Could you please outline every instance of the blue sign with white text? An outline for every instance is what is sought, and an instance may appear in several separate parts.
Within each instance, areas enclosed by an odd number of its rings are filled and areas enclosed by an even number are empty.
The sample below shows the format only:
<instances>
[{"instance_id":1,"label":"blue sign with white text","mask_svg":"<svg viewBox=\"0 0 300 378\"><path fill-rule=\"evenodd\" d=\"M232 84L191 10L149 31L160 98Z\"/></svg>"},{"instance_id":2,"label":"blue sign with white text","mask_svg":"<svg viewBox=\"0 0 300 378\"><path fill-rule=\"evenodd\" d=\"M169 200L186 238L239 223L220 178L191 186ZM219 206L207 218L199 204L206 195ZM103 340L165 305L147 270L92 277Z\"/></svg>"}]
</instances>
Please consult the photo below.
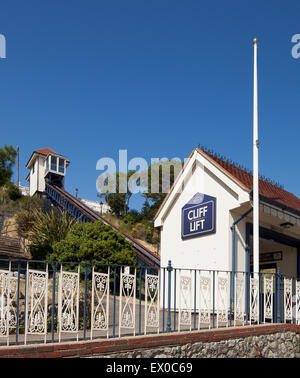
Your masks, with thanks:
<instances>
[{"instance_id":1,"label":"blue sign with white text","mask_svg":"<svg viewBox=\"0 0 300 378\"><path fill-rule=\"evenodd\" d=\"M206 195L198 193L182 208L182 239L205 235L216 232L216 198Z\"/></svg>"}]
</instances>

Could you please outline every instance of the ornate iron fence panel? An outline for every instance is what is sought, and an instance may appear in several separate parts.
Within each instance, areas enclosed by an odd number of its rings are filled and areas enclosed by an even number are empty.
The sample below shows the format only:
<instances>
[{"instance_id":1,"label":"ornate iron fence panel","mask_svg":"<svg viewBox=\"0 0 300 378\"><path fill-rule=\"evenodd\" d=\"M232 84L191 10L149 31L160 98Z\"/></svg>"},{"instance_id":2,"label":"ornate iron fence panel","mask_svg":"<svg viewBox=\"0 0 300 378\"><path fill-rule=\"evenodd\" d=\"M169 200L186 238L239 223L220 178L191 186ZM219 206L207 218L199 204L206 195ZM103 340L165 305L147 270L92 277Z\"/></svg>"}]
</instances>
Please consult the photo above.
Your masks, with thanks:
<instances>
[{"instance_id":1,"label":"ornate iron fence panel","mask_svg":"<svg viewBox=\"0 0 300 378\"><path fill-rule=\"evenodd\" d=\"M11 273L9 281L9 311L8 315L9 323L9 328L12 329L16 328L17 320L17 311L16 307L17 297L17 291L18 281L17 277L14 277L12 273Z\"/></svg>"},{"instance_id":2,"label":"ornate iron fence panel","mask_svg":"<svg viewBox=\"0 0 300 378\"><path fill-rule=\"evenodd\" d=\"M46 343L47 327L47 316L48 294L48 267L46 271L31 270L27 268L27 278L26 285L27 289L26 298L25 326L25 345L26 343L26 334L45 335L45 341Z\"/></svg>"},{"instance_id":3,"label":"ornate iron fence panel","mask_svg":"<svg viewBox=\"0 0 300 378\"><path fill-rule=\"evenodd\" d=\"M300 324L300 283L292 278L288 278L279 273L260 273L252 274L241 272L235 273L234 280L231 272L193 269L173 268L171 264L157 272L147 267L79 263L75 271L65 271L62 267L75 263L45 262L45 270L39 262L13 260L8 269L0 269L0 344L14 344L36 342L38 337L46 342L86 339L115 337L119 331L119 337L144 333L177 331L235 326L250 324L258 324L266 322L287 322ZM55 269L60 263L60 270ZM51 305L48 312L48 301Z\"/></svg>"},{"instance_id":4,"label":"ornate iron fence panel","mask_svg":"<svg viewBox=\"0 0 300 378\"><path fill-rule=\"evenodd\" d=\"M109 286L110 268L108 268L108 273L99 273L95 272L93 267L92 280L92 295L91 308L91 339L92 337L93 331L106 331L108 338L109 324Z\"/></svg>"},{"instance_id":5,"label":"ornate iron fence panel","mask_svg":"<svg viewBox=\"0 0 300 378\"><path fill-rule=\"evenodd\" d=\"M145 335L147 331L147 327L153 328L157 328L157 332L159 332L159 279L159 275L151 275L146 272L145 279L145 308L144 331Z\"/></svg>"},{"instance_id":6,"label":"ornate iron fence panel","mask_svg":"<svg viewBox=\"0 0 300 378\"><path fill-rule=\"evenodd\" d=\"M211 281L211 275L201 275L201 272L199 272L199 310L198 329L200 329L202 324L206 324L210 329L211 325L211 286L212 288Z\"/></svg>"},{"instance_id":7,"label":"ornate iron fence panel","mask_svg":"<svg viewBox=\"0 0 300 378\"><path fill-rule=\"evenodd\" d=\"M243 326L245 322L245 279L246 277L244 273L238 273L236 274L235 287L234 308L234 323L235 327L238 324L242 323Z\"/></svg>"},{"instance_id":8,"label":"ornate iron fence panel","mask_svg":"<svg viewBox=\"0 0 300 378\"><path fill-rule=\"evenodd\" d=\"M256 278L252 278L251 276L250 281L250 324L254 323L258 324L259 322L259 280Z\"/></svg>"},{"instance_id":9,"label":"ornate iron fence panel","mask_svg":"<svg viewBox=\"0 0 300 378\"><path fill-rule=\"evenodd\" d=\"M225 323L226 328L228 325L229 302L229 278L227 273L225 277L219 274L217 276L217 327L219 327L221 323Z\"/></svg>"},{"instance_id":10,"label":"ornate iron fence panel","mask_svg":"<svg viewBox=\"0 0 300 378\"><path fill-rule=\"evenodd\" d=\"M63 271L61 265L61 269L59 279L58 307L58 320L59 342L61 338L61 333L65 332L70 333L77 333L77 341L78 339L78 334L79 312L79 266L78 269L78 273Z\"/></svg>"},{"instance_id":11,"label":"ornate iron fence panel","mask_svg":"<svg viewBox=\"0 0 300 378\"><path fill-rule=\"evenodd\" d=\"M300 281L296 281L295 295L296 295L295 301L296 309L296 323L299 324L300 324Z\"/></svg>"},{"instance_id":12,"label":"ornate iron fence panel","mask_svg":"<svg viewBox=\"0 0 300 378\"><path fill-rule=\"evenodd\" d=\"M191 319L192 297L192 281L191 276L189 276L181 275L181 271L180 270L179 279L180 288L179 293L179 310L178 329L180 332L181 326L189 326L191 330L191 327L192 319Z\"/></svg>"},{"instance_id":13,"label":"ornate iron fence panel","mask_svg":"<svg viewBox=\"0 0 300 378\"><path fill-rule=\"evenodd\" d=\"M130 269L125 268L125 272L124 274L121 267L120 287L119 316L119 337L121 334L121 328L128 329L133 329L133 335L135 335L135 323L136 319L135 315L136 311L136 269L134 269L134 274L130 274Z\"/></svg>"},{"instance_id":14,"label":"ornate iron fence panel","mask_svg":"<svg viewBox=\"0 0 300 378\"><path fill-rule=\"evenodd\" d=\"M274 286L273 277L269 278L265 276L263 278L263 283L264 283L263 287L264 293L264 321L265 323L267 319L272 321L273 319L273 284Z\"/></svg>"},{"instance_id":15,"label":"ornate iron fence panel","mask_svg":"<svg viewBox=\"0 0 300 378\"><path fill-rule=\"evenodd\" d=\"M7 337L7 344L9 344L9 335L10 331L16 328L17 320L17 310L16 306L17 298L16 300L17 290L17 279L10 270L0 270L0 314L1 318L0 323L0 337Z\"/></svg>"},{"instance_id":16,"label":"ornate iron fence panel","mask_svg":"<svg viewBox=\"0 0 300 378\"><path fill-rule=\"evenodd\" d=\"M9 319L10 297L10 288L11 272L9 271L0 270L0 337L6 337L8 341L9 333Z\"/></svg>"},{"instance_id":17,"label":"ornate iron fence panel","mask_svg":"<svg viewBox=\"0 0 300 378\"><path fill-rule=\"evenodd\" d=\"M284 322L288 321L292 321L292 315L293 317L292 311L293 313L292 300L292 279L284 278Z\"/></svg>"}]
</instances>

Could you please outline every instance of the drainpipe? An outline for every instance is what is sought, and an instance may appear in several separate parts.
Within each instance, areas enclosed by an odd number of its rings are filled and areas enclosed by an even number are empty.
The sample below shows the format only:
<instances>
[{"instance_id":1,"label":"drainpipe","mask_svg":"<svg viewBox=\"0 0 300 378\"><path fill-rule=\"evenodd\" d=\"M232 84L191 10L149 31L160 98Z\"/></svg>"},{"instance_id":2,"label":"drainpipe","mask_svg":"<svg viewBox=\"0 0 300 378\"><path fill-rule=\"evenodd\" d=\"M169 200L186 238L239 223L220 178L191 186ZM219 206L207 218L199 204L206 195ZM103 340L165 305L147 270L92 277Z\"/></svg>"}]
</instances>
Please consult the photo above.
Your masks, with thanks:
<instances>
[{"instance_id":1,"label":"drainpipe","mask_svg":"<svg viewBox=\"0 0 300 378\"><path fill-rule=\"evenodd\" d=\"M235 226L250 213L254 210L251 208L242 215L237 219L234 221L231 227L232 235L232 265L231 284L230 303L230 314L232 314L233 305L234 297L235 274L235 264L236 266L235 257L236 253L235 248ZM230 326L231 324L231 317L233 316L230 316Z\"/></svg>"}]
</instances>

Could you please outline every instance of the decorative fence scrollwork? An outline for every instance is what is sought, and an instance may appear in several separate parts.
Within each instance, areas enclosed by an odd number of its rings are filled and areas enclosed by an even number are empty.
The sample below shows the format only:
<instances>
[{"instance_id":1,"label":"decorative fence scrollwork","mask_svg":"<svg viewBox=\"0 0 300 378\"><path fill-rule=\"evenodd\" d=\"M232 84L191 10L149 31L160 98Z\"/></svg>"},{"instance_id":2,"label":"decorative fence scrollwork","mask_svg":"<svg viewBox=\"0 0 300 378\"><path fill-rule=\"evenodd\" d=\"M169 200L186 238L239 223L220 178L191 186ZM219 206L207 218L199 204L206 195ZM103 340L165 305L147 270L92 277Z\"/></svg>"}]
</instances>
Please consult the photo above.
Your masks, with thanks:
<instances>
[{"instance_id":1,"label":"decorative fence scrollwork","mask_svg":"<svg viewBox=\"0 0 300 378\"><path fill-rule=\"evenodd\" d=\"M136 296L136 268L133 275L129 273L130 270L125 267L125 274L121 268L120 287L120 291L119 314L119 337L121 334L121 329L123 328L128 329L132 329L135 336L135 328Z\"/></svg>"},{"instance_id":2,"label":"decorative fence scrollwork","mask_svg":"<svg viewBox=\"0 0 300 378\"><path fill-rule=\"evenodd\" d=\"M292 310L292 279L286 278L284 278L284 322L291 321L292 321L292 315L293 317Z\"/></svg>"},{"instance_id":3,"label":"decorative fence scrollwork","mask_svg":"<svg viewBox=\"0 0 300 378\"><path fill-rule=\"evenodd\" d=\"M63 271L61 264L61 269L59 279L58 311L58 318L59 342L61 338L61 333L65 332L70 333L77 333L77 341L78 339L78 331L79 309L79 266L78 269L78 273Z\"/></svg>"},{"instance_id":4,"label":"decorative fence scrollwork","mask_svg":"<svg viewBox=\"0 0 300 378\"><path fill-rule=\"evenodd\" d=\"M179 313L178 330L180 331L181 327L184 326L188 326L191 330L192 317L191 319L192 299L192 280L190 274L189 276L185 275L181 275L181 270L180 273L180 281L179 304Z\"/></svg>"},{"instance_id":5,"label":"decorative fence scrollwork","mask_svg":"<svg viewBox=\"0 0 300 378\"><path fill-rule=\"evenodd\" d=\"M5 271L1 270L0 273L0 337L4 337L8 339L9 333L9 321L10 295L11 272L9 271Z\"/></svg>"},{"instance_id":6,"label":"decorative fence scrollwork","mask_svg":"<svg viewBox=\"0 0 300 378\"><path fill-rule=\"evenodd\" d=\"M42 271L31 270L27 268L27 280L26 285L27 289L26 302L25 327L25 344L26 342L26 335L29 334L38 335L36 334L43 335L46 339L47 333L47 315L48 293L48 266L46 272Z\"/></svg>"},{"instance_id":7,"label":"decorative fence scrollwork","mask_svg":"<svg viewBox=\"0 0 300 378\"><path fill-rule=\"evenodd\" d=\"M250 324L256 323L257 325L259 322L259 279L257 278L251 277L250 280Z\"/></svg>"},{"instance_id":8,"label":"decorative fence scrollwork","mask_svg":"<svg viewBox=\"0 0 300 378\"><path fill-rule=\"evenodd\" d=\"M284 322L300 324L300 281L294 278L288 278L279 273L255 273L235 272L192 269L174 268L170 265L160 269L136 266L105 265L88 263L76 264L74 270L65 267L74 266L75 263L45 262L43 270L41 262L24 261L8 264L6 259L5 265L9 269L0 269L0 344L27 344L41 340L45 343L70 340L105 338L120 336L176 331L194 330L277 322ZM61 269L56 269L58 263Z\"/></svg>"},{"instance_id":9,"label":"decorative fence scrollwork","mask_svg":"<svg viewBox=\"0 0 300 378\"><path fill-rule=\"evenodd\" d=\"M235 286L234 309L234 325L240 324L244 325L245 321L245 281L246 275L243 273L238 273L236 276Z\"/></svg>"},{"instance_id":10,"label":"decorative fence scrollwork","mask_svg":"<svg viewBox=\"0 0 300 378\"><path fill-rule=\"evenodd\" d=\"M296 295L295 301L296 311L296 323L299 324L300 324L300 281L296 281L296 291L295 295Z\"/></svg>"},{"instance_id":11,"label":"decorative fence scrollwork","mask_svg":"<svg viewBox=\"0 0 300 378\"><path fill-rule=\"evenodd\" d=\"M159 276L149 274L146 270L145 283L145 312L144 329L144 333L147 334L147 328L157 328L157 332L159 332L159 311L160 307L159 298Z\"/></svg>"},{"instance_id":12,"label":"decorative fence scrollwork","mask_svg":"<svg viewBox=\"0 0 300 378\"><path fill-rule=\"evenodd\" d=\"M211 275L206 276L202 275L199 272L199 312L198 329L200 329L202 325L206 326L211 327L211 286L212 288L211 281Z\"/></svg>"},{"instance_id":13,"label":"decorative fence scrollwork","mask_svg":"<svg viewBox=\"0 0 300 378\"><path fill-rule=\"evenodd\" d=\"M274 285L273 281L273 277L271 278L266 277L268 276L264 276L263 279L263 283L264 283L263 287L264 293L264 323L267 320L273 321L273 285Z\"/></svg>"},{"instance_id":14,"label":"decorative fence scrollwork","mask_svg":"<svg viewBox=\"0 0 300 378\"><path fill-rule=\"evenodd\" d=\"M218 273L217 278L217 327L221 324L225 325L227 328L228 324L229 301L229 275L224 276Z\"/></svg>"},{"instance_id":15,"label":"decorative fence scrollwork","mask_svg":"<svg viewBox=\"0 0 300 378\"><path fill-rule=\"evenodd\" d=\"M92 304L91 313L91 338L92 340L93 331L106 331L108 338L109 326L109 282L110 270L108 267L108 273L99 273L95 272L93 267L92 278L92 299L91 306Z\"/></svg>"}]
</instances>

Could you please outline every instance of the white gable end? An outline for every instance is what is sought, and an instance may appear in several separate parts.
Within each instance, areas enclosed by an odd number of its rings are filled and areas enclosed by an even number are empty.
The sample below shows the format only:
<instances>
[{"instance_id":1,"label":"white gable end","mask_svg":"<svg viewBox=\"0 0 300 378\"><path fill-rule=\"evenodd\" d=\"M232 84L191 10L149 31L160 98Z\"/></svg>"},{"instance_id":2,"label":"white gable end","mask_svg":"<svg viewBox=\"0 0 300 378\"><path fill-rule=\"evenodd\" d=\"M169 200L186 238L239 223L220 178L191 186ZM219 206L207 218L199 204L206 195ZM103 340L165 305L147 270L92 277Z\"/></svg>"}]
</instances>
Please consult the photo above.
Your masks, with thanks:
<instances>
[{"instance_id":1,"label":"white gable end","mask_svg":"<svg viewBox=\"0 0 300 378\"><path fill-rule=\"evenodd\" d=\"M174 267L187 268L225 270L231 270L231 256L229 252L231 248L231 232L230 228L233 221L230 211L249 201L249 193L204 156L195 150L160 210L156 218L155 223L155 227L161 226L161 266L167 266L169 259ZM186 239L182 238L182 209L197 193L215 198L215 232L203 235L195 236Z\"/></svg>"}]
</instances>

